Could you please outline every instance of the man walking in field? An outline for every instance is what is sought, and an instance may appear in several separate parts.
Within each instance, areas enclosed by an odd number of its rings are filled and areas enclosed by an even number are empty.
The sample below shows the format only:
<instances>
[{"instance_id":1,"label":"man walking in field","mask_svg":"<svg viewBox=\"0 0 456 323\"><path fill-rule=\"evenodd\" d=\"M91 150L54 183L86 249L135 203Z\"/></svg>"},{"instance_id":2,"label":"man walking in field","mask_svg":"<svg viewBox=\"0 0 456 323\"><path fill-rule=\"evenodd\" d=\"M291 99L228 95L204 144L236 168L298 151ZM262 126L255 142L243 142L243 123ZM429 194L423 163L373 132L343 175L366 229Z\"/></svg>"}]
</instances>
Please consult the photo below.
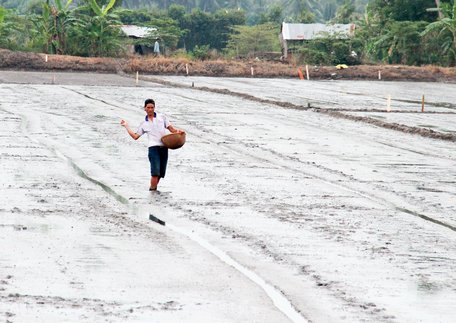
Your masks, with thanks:
<instances>
[{"instance_id":1,"label":"man walking in field","mask_svg":"<svg viewBox=\"0 0 456 323\"><path fill-rule=\"evenodd\" d=\"M184 133L184 131L173 127L169 122L166 116L155 112L155 102L151 99L146 99L144 105L144 109L147 115L144 121L139 126L135 133L125 120L121 120L121 124L127 131L130 136L135 140L136 140L146 133L148 138L148 147L149 151L148 156L150 163L151 177L149 191L155 191L161 178L165 177L168 158L168 148L165 147L161 140L162 137L166 135L166 130L168 130L172 133Z\"/></svg>"}]
</instances>

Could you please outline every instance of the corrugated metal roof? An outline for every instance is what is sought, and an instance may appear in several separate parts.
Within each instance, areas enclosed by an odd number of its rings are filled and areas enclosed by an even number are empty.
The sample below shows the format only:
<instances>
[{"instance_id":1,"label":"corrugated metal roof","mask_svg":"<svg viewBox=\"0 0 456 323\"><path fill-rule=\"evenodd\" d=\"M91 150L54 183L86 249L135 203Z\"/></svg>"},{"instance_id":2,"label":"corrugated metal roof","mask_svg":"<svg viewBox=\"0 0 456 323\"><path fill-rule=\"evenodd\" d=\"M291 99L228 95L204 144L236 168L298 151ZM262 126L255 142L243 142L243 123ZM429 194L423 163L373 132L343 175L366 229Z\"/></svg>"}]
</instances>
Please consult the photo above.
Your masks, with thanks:
<instances>
[{"instance_id":1,"label":"corrugated metal roof","mask_svg":"<svg viewBox=\"0 0 456 323\"><path fill-rule=\"evenodd\" d=\"M131 25L122 25L121 28L124 33L129 37L142 38L146 37L148 33L158 30L156 28L146 27Z\"/></svg>"},{"instance_id":2,"label":"corrugated metal roof","mask_svg":"<svg viewBox=\"0 0 456 323\"><path fill-rule=\"evenodd\" d=\"M282 35L284 40L310 40L315 38L322 37L325 33L329 33L331 35L337 34L341 34L347 36L351 36L354 34L355 24L339 24L327 25L319 23L310 24L288 23L282 23Z\"/></svg>"}]
</instances>

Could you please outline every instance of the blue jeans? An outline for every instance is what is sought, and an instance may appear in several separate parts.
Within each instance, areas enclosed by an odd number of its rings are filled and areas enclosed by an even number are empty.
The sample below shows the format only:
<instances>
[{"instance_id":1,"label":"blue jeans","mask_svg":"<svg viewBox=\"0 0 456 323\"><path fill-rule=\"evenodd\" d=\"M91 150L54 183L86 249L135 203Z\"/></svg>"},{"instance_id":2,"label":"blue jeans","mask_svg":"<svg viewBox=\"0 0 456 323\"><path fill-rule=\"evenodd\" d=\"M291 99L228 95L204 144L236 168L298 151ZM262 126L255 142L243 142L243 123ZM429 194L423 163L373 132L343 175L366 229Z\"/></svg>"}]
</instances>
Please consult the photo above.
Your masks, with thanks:
<instances>
[{"instance_id":1,"label":"blue jeans","mask_svg":"<svg viewBox=\"0 0 456 323\"><path fill-rule=\"evenodd\" d=\"M161 146L153 146L149 148L148 156L150 163L151 176L157 176L162 178L165 177L166 170L168 158L168 148Z\"/></svg>"}]
</instances>

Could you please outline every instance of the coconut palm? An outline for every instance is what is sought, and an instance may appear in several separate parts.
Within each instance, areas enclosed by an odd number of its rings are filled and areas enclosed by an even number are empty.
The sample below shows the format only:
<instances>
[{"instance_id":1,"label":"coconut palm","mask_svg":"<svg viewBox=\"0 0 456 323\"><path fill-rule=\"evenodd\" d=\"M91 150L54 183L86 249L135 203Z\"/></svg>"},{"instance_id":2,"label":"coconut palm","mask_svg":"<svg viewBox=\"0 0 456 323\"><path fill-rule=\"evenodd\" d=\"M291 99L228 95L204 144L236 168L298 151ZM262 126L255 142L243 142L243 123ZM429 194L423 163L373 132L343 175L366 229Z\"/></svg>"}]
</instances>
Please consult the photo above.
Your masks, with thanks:
<instances>
[{"instance_id":1,"label":"coconut palm","mask_svg":"<svg viewBox=\"0 0 456 323\"><path fill-rule=\"evenodd\" d=\"M301 14L305 10L309 11L313 13L318 17L322 17L322 11L321 4L319 0L287 0L283 1L283 6L289 10L288 14L292 16L296 16Z\"/></svg>"},{"instance_id":2,"label":"coconut palm","mask_svg":"<svg viewBox=\"0 0 456 323\"><path fill-rule=\"evenodd\" d=\"M205 12L213 12L223 7L223 2L219 0L196 0L195 2L198 8Z\"/></svg>"}]
</instances>

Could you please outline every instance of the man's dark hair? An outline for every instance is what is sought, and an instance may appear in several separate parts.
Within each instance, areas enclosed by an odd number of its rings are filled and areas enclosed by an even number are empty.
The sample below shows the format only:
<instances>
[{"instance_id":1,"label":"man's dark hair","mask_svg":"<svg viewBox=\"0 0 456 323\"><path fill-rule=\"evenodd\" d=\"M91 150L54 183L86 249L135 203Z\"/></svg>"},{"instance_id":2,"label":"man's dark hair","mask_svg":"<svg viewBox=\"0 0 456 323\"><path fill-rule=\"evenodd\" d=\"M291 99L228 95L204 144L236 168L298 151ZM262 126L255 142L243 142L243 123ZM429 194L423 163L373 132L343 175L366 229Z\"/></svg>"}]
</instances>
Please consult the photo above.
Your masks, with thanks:
<instances>
[{"instance_id":1,"label":"man's dark hair","mask_svg":"<svg viewBox=\"0 0 456 323\"><path fill-rule=\"evenodd\" d=\"M146 99L144 105L144 107L148 106L146 105L152 103L154 106L155 108L155 101L152 99Z\"/></svg>"}]
</instances>

